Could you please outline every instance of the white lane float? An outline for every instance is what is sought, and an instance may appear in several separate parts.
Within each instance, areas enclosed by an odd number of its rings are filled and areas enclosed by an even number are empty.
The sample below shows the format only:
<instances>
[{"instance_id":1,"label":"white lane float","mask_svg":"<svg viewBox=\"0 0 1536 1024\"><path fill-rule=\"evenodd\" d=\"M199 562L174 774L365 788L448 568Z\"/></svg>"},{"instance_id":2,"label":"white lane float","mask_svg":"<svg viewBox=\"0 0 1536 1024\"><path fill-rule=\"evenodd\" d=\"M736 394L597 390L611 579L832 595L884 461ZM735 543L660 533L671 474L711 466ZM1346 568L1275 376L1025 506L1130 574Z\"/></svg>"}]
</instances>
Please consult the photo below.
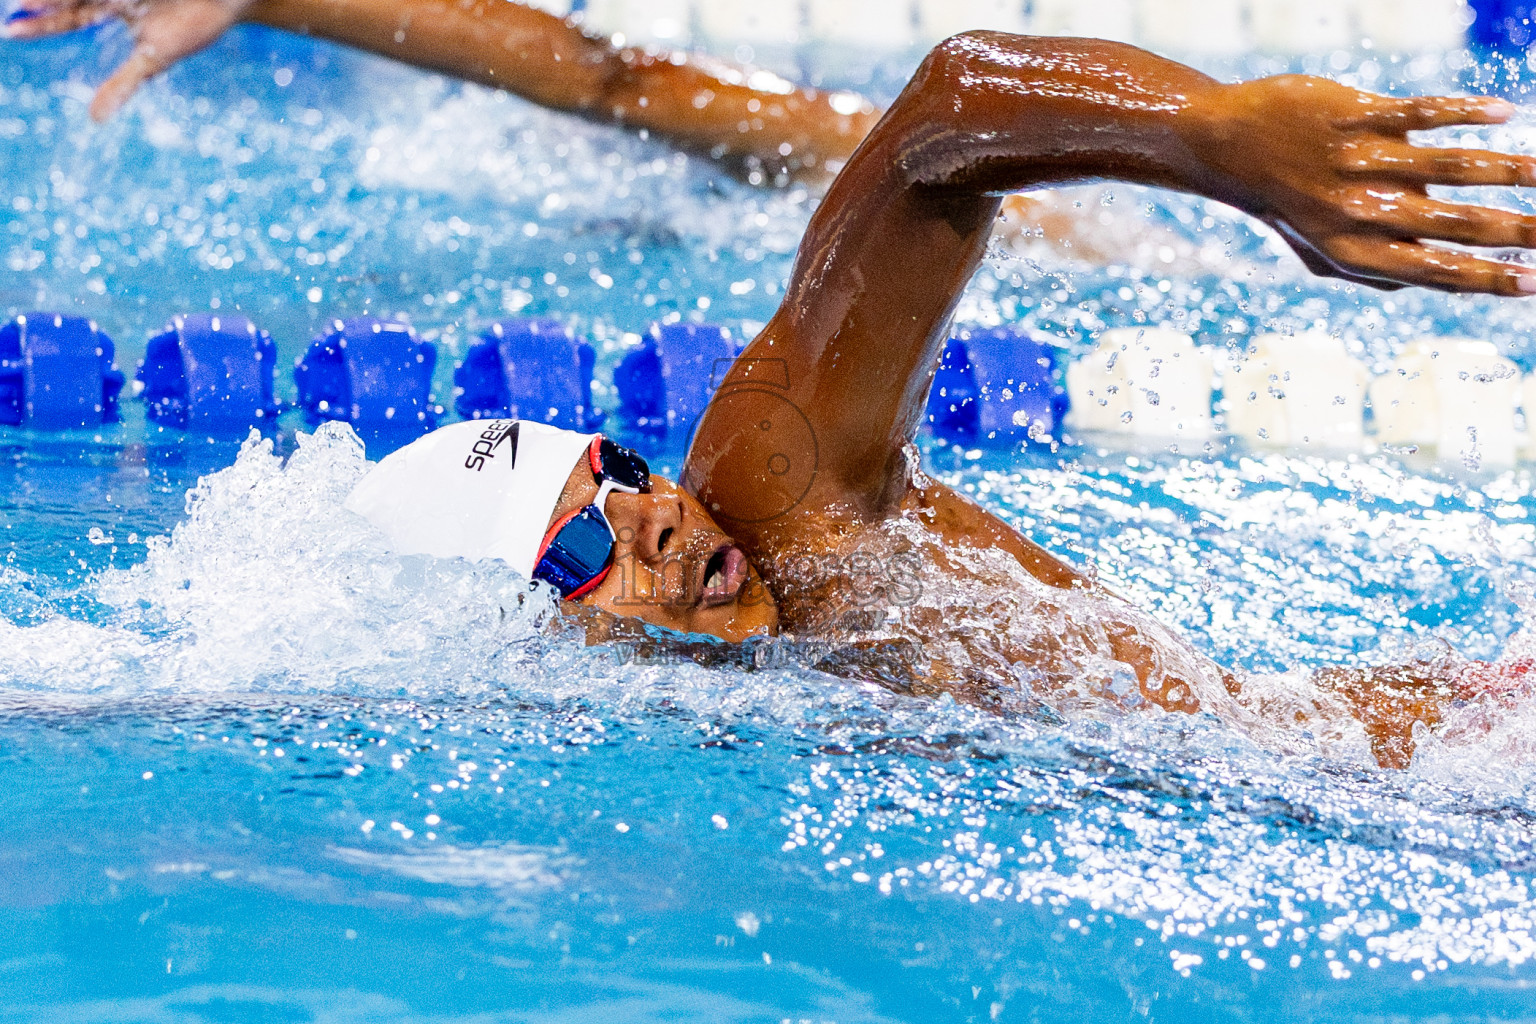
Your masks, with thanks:
<instances>
[{"instance_id":1,"label":"white lane float","mask_svg":"<svg viewBox=\"0 0 1536 1024\"><path fill-rule=\"evenodd\" d=\"M1467 27L1471 20L1471 12L1464 0L1357 0L1358 34L1369 41L1378 52L1407 53L1454 50L1465 45Z\"/></svg>"},{"instance_id":2,"label":"white lane float","mask_svg":"<svg viewBox=\"0 0 1536 1024\"><path fill-rule=\"evenodd\" d=\"M744 43L765 46L780 46L801 41L803 27L800 4L796 3L734 3L711 0L696 5L697 25L703 35L714 42L739 44Z\"/></svg>"},{"instance_id":3,"label":"white lane float","mask_svg":"<svg viewBox=\"0 0 1536 1024\"><path fill-rule=\"evenodd\" d=\"M1014 0L917 0L916 8L919 39L931 45L960 32L976 29L985 29L1023 34L1030 30L1024 11L1024 5Z\"/></svg>"},{"instance_id":4,"label":"white lane float","mask_svg":"<svg viewBox=\"0 0 1536 1024\"><path fill-rule=\"evenodd\" d=\"M1103 331L1091 353L1069 365L1065 378L1071 406L1066 419L1072 429L1121 433L1157 439L1204 440L1214 435L1211 407L1214 366L1211 351L1198 348L1187 334L1160 328L1121 328Z\"/></svg>"},{"instance_id":5,"label":"white lane float","mask_svg":"<svg viewBox=\"0 0 1536 1024\"><path fill-rule=\"evenodd\" d=\"M1247 0L1255 46L1262 51L1281 54L1305 54L1347 49L1356 42L1352 4L1335 0Z\"/></svg>"},{"instance_id":6,"label":"white lane float","mask_svg":"<svg viewBox=\"0 0 1536 1024\"><path fill-rule=\"evenodd\" d=\"M1237 56L1253 51L1253 41L1244 4L1234 3L1212 3L1208 0L1138 0L1136 15L1138 43L1156 52L1218 56Z\"/></svg>"},{"instance_id":7,"label":"white lane float","mask_svg":"<svg viewBox=\"0 0 1536 1024\"><path fill-rule=\"evenodd\" d=\"M1234 56L1257 51L1291 55L1348 49L1367 39L1377 52L1406 53L1452 50L1464 45L1471 16L1465 0L1076 0L806 0L802 2L758 3L747 0L526 0L534 6L563 15L577 10L593 29L640 43L686 45L695 29L711 42L775 47L804 41L852 46L871 51L900 50L919 42L928 46L962 30L987 29L1045 35L1086 36L1130 42L1172 54Z\"/></svg>"},{"instance_id":8,"label":"white lane float","mask_svg":"<svg viewBox=\"0 0 1536 1024\"><path fill-rule=\"evenodd\" d=\"M627 43L644 46L653 44L685 45L690 39L693 4L690 0L587 0L583 13L584 25L606 35L621 34Z\"/></svg>"},{"instance_id":9,"label":"white lane float","mask_svg":"<svg viewBox=\"0 0 1536 1024\"><path fill-rule=\"evenodd\" d=\"M1522 379L1520 390L1520 403L1524 414L1525 432L1520 439L1518 454L1523 460L1536 461L1536 372Z\"/></svg>"},{"instance_id":10,"label":"white lane float","mask_svg":"<svg viewBox=\"0 0 1536 1024\"><path fill-rule=\"evenodd\" d=\"M1470 465L1513 465L1520 442L1516 428L1516 410L1523 384L1517 365L1498 354L1492 342L1449 338L1413 340L1393 362L1390 371L1372 382L1369 392L1377 439L1383 444L1433 448L1442 460L1459 457Z\"/></svg>"},{"instance_id":11,"label":"white lane float","mask_svg":"<svg viewBox=\"0 0 1536 1024\"><path fill-rule=\"evenodd\" d=\"M1030 32L1041 35L1080 36L1135 43L1137 37L1137 25L1135 0L1098 0L1090 4L1082 0L1033 0Z\"/></svg>"},{"instance_id":12,"label":"white lane float","mask_svg":"<svg viewBox=\"0 0 1536 1024\"><path fill-rule=\"evenodd\" d=\"M808 34L815 41L874 50L899 50L911 47L916 41L914 15L910 0L809 0L806 6Z\"/></svg>"},{"instance_id":13,"label":"white lane float","mask_svg":"<svg viewBox=\"0 0 1536 1024\"><path fill-rule=\"evenodd\" d=\"M1364 444L1364 402L1371 375L1365 365L1349 355L1342 340L1317 331L1291 336L1268 335L1255 337L1246 351L1228 362L1222 376L1224 422L1227 431L1255 445L1278 447L1357 448Z\"/></svg>"}]
</instances>

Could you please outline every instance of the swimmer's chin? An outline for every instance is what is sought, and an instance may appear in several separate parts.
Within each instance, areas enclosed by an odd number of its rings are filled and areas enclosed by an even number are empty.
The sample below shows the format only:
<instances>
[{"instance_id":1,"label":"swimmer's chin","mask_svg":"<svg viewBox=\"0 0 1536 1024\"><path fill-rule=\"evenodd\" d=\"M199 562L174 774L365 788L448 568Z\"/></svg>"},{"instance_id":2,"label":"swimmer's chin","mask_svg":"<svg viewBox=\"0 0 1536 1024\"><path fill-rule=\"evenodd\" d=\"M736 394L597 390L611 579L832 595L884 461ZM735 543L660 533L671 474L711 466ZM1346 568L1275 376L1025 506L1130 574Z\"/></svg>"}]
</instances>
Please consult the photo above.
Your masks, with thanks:
<instances>
[{"instance_id":1,"label":"swimmer's chin","mask_svg":"<svg viewBox=\"0 0 1536 1024\"><path fill-rule=\"evenodd\" d=\"M687 632L668 626L649 622L635 616L620 615L605 609L576 602L564 602L561 609L568 622L582 628L587 646L631 645L637 653L652 655L671 653L690 655L705 649L719 653L722 648L738 648L756 641L774 639L779 633L777 617L747 629L716 629Z\"/></svg>"}]
</instances>

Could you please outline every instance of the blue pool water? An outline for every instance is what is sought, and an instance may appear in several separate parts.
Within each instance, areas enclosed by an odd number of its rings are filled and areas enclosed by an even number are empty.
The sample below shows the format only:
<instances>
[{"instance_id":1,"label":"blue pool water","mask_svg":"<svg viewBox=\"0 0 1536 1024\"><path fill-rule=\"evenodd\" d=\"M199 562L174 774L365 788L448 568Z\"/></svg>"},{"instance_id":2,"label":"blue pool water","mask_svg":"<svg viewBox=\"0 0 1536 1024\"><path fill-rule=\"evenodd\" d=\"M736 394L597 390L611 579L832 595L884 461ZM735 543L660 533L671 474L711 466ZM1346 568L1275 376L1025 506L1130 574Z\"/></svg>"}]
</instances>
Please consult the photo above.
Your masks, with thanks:
<instances>
[{"instance_id":1,"label":"blue pool water","mask_svg":"<svg viewBox=\"0 0 1536 1024\"><path fill-rule=\"evenodd\" d=\"M912 700L817 672L783 645L705 664L582 647L517 577L497 567L394 558L338 507L364 457L344 428L234 447L148 430L132 405L126 424L70 435L0 433L0 1021L345 1021L1522 1020L1536 1015L1536 755L1529 702L1461 706L1405 773L1376 769L1357 733L1242 720L1084 710L1004 720L945 701ZM771 313L813 192L755 192L663 147L357 57L250 31L154 87L116 124L87 128L82 104L120 39L110 33L32 48L0 46L1 305L89 313L120 341L125 365L176 309L241 309L275 334L285 362L336 312L403 314L452 352L483 322L511 311L563 315L604 346L604 367L654 318L704 315L748 331ZM1279 706L1308 696L1307 671L1327 664L1527 654L1536 550L1531 471L1477 471L1399 458L1064 446L1059 452L970 452L929 444L928 466L1186 635L1206 655L1251 673L1250 691ZM1122 188L1076 192L1085 209L1183 246L1101 271L1046 253L997 257L977 277L962 318L1026 322L1080 346L1101 326L1168 322L1216 344L1256 331L1318 326L1339 332L1377 365L1423 330L1475 332L1531 368L1529 306L1404 292L1388 297L1309 279L1236 217L1200 202ZM1395 90L1455 82L1454 65L1341 60L1339 76ZM1528 149L1529 121L1482 136ZM675 470L676 444L654 453Z\"/></svg>"}]
</instances>

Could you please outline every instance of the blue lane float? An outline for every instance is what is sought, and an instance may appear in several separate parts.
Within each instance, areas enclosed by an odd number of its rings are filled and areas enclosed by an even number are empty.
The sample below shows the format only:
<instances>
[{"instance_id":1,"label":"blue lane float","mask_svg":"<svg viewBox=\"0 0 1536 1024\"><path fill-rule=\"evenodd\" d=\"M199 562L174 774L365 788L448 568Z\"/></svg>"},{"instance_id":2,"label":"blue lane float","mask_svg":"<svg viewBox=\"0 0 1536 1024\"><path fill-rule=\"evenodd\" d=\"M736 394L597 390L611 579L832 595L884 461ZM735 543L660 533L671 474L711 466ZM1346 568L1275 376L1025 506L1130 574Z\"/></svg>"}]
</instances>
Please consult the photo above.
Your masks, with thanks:
<instances>
[{"instance_id":1,"label":"blue lane float","mask_svg":"<svg viewBox=\"0 0 1536 1024\"><path fill-rule=\"evenodd\" d=\"M243 316L199 314L174 317L167 329L149 340L137 375L148 420L161 426L204 431L210 434L235 434L254 426L272 425L282 408L274 395L276 348L271 336Z\"/></svg>"},{"instance_id":2,"label":"blue lane float","mask_svg":"<svg viewBox=\"0 0 1536 1024\"><path fill-rule=\"evenodd\" d=\"M298 403L311 423L329 420L343 421L368 430L426 431L435 428L441 410L434 405L431 391L437 356L436 346L419 340L408 325L364 317L334 321L330 332L312 342L306 353L296 361L294 376L298 392Z\"/></svg>"},{"instance_id":3,"label":"blue lane float","mask_svg":"<svg viewBox=\"0 0 1536 1024\"><path fill-rule=\"evenodd\" d=\"M1522 103L1529 95L1527 55L1536 39L1536 0L1470 0L1471 22L1466 31L1467 44L1478 58L1462 66L1456 78L1460 87L1474 94L1503 96Z\"/></svg>"},{"instance_id":4,"label":"blue lane float","mask_svg":"<svg viewBox=\"0 0 1536 1024\"><path fill-rule=\"evenodd\" d=\"M159 425L221 434L274 422L284 406L274 397L275 346L270 336L242 316L180 315L148 344L138 375L149 421ZM1058 379L1057 352L1049 344L1011 328L961 330L947 345L929 398L926 417L936 436L961 444L1059 438L1069 399ZM369 432L420 432L434 428L443 412L431 395L437 352L406 325L370 318L333 321L329 332L313 342L294 367L299 403L310 423L337 419ZM597 430L606 415L593 407L594 350L554 319L512 319L488 326L455 369L456 411L466 419L515 416L579 430ZM68 428L114 421L123 378L113 365L113 342L88 319L29 313L0 329L0 423ZM657 435L693 427L742 348L725 329L714 324L655 324L637 349L622 358L614 373L620 415L628 428Z\"/></svg>"},{"instance_id":5,"label":"blue lane float","mask_svg":"<svg viewBox=\"0 0 1536 1024\"><path fill-rule=\"evenodd\" d=\"M457 392L455 409L464 419L515 418L543 422L567 429L594 430L602 424L604 416L593 408L592 384L596 358L592 345L578 341L561 322L551 319L513 319L492 324L469 349L453 374Z\"/></svg>"},{"instance_id":6,"label":"blue lane float","mask_svg":"<svg viewBox=\"0 0 1536 1024\"><path fill-rule=\"evenodd\" d=\"M689 428L695 423L720 385L740 349L727 330L716 325L672 323L655 325L640 347L623 358L615 370L615 387L620 398L620 415L631 426L642 431L659 432L674 428Z\"/></svg>"},{"instance_id":7,"label":"blue lane float","mask_svg":"<svg viewBox=\"0 0 1536 1024\"><path fill-rule=\"evenodd\" d=\"M1536 3L1531 0L1470 0L1472 20L1467 32L1468 43L1475 49L1482 51L1522 51L1531 45L1533 38L1533 17L1536 13Z\"/></svg>"},{"instance_id":8,"label":"blue lane float","mask_svg":"<svg viewBox=\"0 0 1536 1024\"><path fill-rule=\"evenodd\" d=\"M937 437L957 443L1048 441L1059 436L1070 401L1059 379L1057 349L1031 335L1008 328L963 329L947 345L928 400L927 419Z\"/></svg>"},{"instance_id":9,"label":"blue lane float","mask_svg":"<svg viewBox=\"0 0 1536 1024\"><path fill-rule=\"evenodd\" d=\"M118 421L118 396L126 379L115 365L115 348L112 340L89 319L49 313L34 313L20 316L0 328L0 423L43 429L63 429L94 426Z\"/></svg>"},{"instance_id":10,"label":"blue lane float","mask_svg":"<svg viewBox=\"0 0 1536 1024\"><path fill-rule=\"evenodd\" d=\"M631 429L647 433L664 433L667 425L666 389L662 371L661 357L653 338L645 337L640 347L625 355L614 368L614 386L619 399L619 415Z\"/></svg>"}]
</instances>

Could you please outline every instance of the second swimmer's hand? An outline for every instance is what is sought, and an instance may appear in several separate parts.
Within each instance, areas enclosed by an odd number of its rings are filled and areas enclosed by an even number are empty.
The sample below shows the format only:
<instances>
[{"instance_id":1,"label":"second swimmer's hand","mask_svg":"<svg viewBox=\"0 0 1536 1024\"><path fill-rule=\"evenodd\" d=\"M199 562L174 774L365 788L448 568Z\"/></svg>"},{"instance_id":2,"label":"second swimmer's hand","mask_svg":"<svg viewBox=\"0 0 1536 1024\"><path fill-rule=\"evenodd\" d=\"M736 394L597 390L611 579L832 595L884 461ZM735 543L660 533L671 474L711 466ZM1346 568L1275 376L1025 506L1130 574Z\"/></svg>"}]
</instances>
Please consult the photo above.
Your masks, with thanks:
<instances>
[{"instance_id":1,"label":"second swimmer's hand","mask_svg":"<svg viewBox=\"0 0 1536 1024\"><path fill-rule=\"evenodd\" d=\"M1494 248L1536 248L1536 217L1431 198L1427 186L1536 185L1536 158L1471 149L1440 149L1416 146L1407 139L1409 131L1503 123L1515 112L1511 103L1489 98L1392 98L1369 94L1315 77L1283 76L1216 88L1197 101L1193 130L1179 132L1214 180L1207 183L1209 191L1270 224L1281 233L1313 272L1385 289L1414 285L1447 291L1518 295L1536 294L1536 267L1522 267L1438 246L1436 242Z\"/></svg>"},{"instance_id":2,"label":"second swimmer's hand","mask_svg":"<svg viewBox=\"0 0 1536 1024\"><path fill-rule=\"evenodd\" d=\"M238 21L255 0L24 0L5 25L6 36L15 39L32 39L66 33L117 18L129 25L135 44L131 55L98 90L90 106L90 115L99 122L111 118L143 83L171 67L180 60L209 46Z\"/></svg>"}]
</instances>

